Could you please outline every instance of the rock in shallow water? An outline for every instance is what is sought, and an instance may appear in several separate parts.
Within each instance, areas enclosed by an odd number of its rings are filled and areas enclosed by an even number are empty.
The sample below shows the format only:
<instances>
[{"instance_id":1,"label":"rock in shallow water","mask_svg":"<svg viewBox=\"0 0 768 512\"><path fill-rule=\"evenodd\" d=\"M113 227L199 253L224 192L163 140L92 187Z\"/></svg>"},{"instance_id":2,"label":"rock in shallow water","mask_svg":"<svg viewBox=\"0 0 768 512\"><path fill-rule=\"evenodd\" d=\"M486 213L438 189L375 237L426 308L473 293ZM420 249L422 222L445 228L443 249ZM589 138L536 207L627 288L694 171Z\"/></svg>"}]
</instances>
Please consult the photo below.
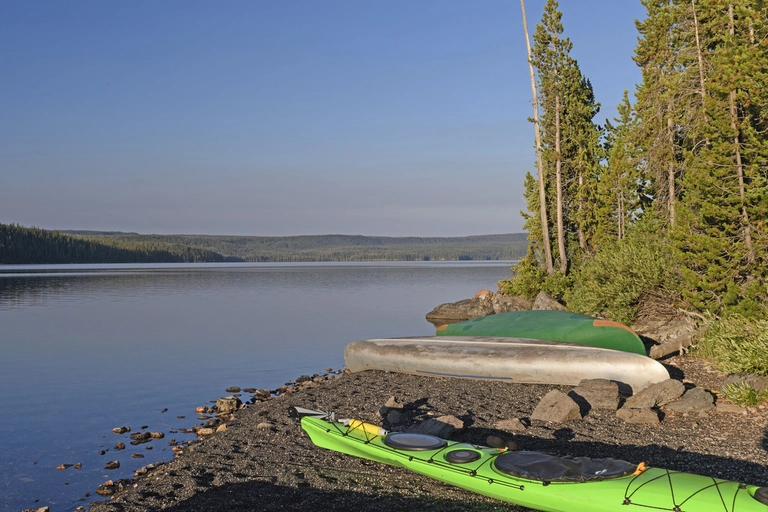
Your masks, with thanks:
<instances>
[{"instance_id":1,"label":"rock in shallow water","mask_svg":"<svg viewBox=\"0 0 768 512\"><path fill-rule=\"evenodd\" d=\"M216 403L216 407L219 414L224 414L234 412L238 410L241 407L242 403L240 399L233 396L219 398Z\"/></svg>"}]
</instances>

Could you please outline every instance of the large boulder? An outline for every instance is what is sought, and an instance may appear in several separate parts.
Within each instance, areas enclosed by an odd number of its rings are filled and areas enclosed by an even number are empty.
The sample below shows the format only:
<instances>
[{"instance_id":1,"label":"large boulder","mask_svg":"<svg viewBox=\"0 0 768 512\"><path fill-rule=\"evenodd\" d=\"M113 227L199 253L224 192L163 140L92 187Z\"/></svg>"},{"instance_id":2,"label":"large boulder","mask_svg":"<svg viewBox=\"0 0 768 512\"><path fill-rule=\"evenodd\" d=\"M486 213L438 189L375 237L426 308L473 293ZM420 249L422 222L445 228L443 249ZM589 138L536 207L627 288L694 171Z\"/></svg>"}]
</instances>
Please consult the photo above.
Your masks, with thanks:
<instances>
[{"instance_id":1,"label":"large boulder","mask_svg":"<svg viewBox=\"0 0 768 512\"><path fill-rule=\"evenodd\" d=\"M530 310L533 305L531 301L523 297L515 296L510 296L499 293L493 295L491 300L493 309L496 314L501 313L526 310Z\"/></svg>"},{"instance_id":2,"label":"large boulder","mask_svg":"<svg viewBox=\"0 0 768 512\"><path fill-rule=\"evenodd\" d=\"M494 308L492 300L494 295L493 292L486 290L481 290L471 299L466 299L451 303L447 303L439 305L426 315L426 319L433 324L453 323L472 319L494 314Z\"/></svg>"},{"instance_id":3,"label":"large boulder","mask_svg":"<svg viewBox=\"0 0 768 512\"><path fill-rule=\"evenodd\" d=\"M535 310L557 310L564 311L567 309L565 307L545 292L541 291L537 296L534 302L532 309Z\"/></svg>"}]
</instances>

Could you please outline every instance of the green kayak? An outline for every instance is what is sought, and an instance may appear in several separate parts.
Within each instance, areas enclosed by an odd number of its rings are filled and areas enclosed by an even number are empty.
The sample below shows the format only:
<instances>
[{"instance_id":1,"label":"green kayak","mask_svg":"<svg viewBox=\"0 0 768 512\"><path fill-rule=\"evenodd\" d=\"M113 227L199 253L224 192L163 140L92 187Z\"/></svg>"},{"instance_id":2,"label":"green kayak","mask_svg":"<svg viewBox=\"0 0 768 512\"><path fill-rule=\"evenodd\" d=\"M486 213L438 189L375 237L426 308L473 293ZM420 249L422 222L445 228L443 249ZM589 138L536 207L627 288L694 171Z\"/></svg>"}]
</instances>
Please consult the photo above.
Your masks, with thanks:
<instances>
[{"instance_id":1,"label":"green kayak","mask_svg":"<svg viewBox=\"0 0 768 512\"><path fill-rule=\"evenodd\" d=\"M699 475L634 464L616 459L592 459L584 457L558 457L539 452L523 451L508 451L445 440L434 436L408 433L388 432L380 427L355 420L335 420L334 416L318 411L296 408L291 412L301 418L301 425L316 446L407 469L467 490L536 510L554 512L571 512L579 510L594 512L621 512L649 510L677 512L768 512L768 487L760 487Z\"/></svg>"},{"instance_id":2,"label":"green kayak","mask_svg":"<svg viewBox=\"0 0 768 512\"><path fill-rule=\"evenodd\" d=\"M444 325L437 328L437 336L472 336L515 337L573 343L646 355L646 349L637 334L625 325L613 321L597 319L589 316L563 311L533 310L494 314L459 323Z\"/></svg>"}]
</instances>

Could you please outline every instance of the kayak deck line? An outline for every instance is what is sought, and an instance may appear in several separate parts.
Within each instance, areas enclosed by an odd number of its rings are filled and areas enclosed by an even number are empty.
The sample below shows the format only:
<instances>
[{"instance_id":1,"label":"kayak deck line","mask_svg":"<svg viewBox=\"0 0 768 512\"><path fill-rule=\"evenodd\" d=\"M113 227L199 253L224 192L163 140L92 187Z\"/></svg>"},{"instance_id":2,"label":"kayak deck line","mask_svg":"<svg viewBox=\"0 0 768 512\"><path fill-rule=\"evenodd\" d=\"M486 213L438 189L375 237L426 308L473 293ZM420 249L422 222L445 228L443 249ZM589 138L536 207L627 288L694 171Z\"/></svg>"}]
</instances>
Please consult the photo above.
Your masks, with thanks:
<instances>
[{"instance_id":1,"label":"kayak deck line","mask_svg":"<svg viewBox=\"0 0 768 512\"><path fill-rule=\"evenodd\" d=\"M713 477L635 464L617 459L592 459L585 457L560 457L539 452L517 452L442 439L435 436L388 431L380 427L357 420L335 420L333 413L301 416L301 426L316 446L407 469L458 487L504 501L547 512L569 512L579 509L594 512L610 512L627 511L629 507L672 512L768 512L768 489ZM551 459L555 464L549 467L530 466L542 478L523 478L502 469L511 467L516 471L526 471L529 466L516 467L517 460L534 460L538 458ZM566 475L567 480L545 479L547 475L558 477L558 463L563 463L563 468L578 462L581 474ZM596 466L609 469L595 471Z\"/></svg>"}]
</instances>

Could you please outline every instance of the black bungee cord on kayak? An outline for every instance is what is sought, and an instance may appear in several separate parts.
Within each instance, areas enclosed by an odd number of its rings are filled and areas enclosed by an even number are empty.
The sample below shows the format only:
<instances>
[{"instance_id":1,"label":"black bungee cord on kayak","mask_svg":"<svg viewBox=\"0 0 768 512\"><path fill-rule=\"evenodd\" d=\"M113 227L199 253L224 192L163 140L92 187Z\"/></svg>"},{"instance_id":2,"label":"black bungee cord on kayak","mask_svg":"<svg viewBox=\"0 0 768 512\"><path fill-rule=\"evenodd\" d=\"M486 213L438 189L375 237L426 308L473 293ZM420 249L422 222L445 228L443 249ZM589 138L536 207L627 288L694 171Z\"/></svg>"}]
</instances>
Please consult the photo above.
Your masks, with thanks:
<instances>
[{"instance_id":1,"label":"black bungee cord on kayak","mask_svg":"<svg viewBox=\"0 0 768 512\"><path fill-rule=\"evenodd\" d=\"M674 492L674 488L671 476L680 472L672 471L666 469L664 474L645 481L630 493L628 492L635 480L640 477L642 473L638 475L628 483L623 504L630 505L657 510L663 510L673 512L684 512L683 505L698 494L708 489L714 488L717 490L724 512L737 512L735 506L738 493L746 490L746 486L740 483L734 495L730 510L727 505L721 489L721 484L730 484L731 482L724 480L719 481L711 476L713 483L707 486L702 487L679 503L677 503ZM646 505L632 501L632 497L644 486L665 477L669 484L673 507L668 508Z\"/></svg>"},{"instance_id":2,"label":"black bungee cord on kayak","mask_svg":"<svg viewBox=\"0 0 768 512\"><path fill-rule=\"evenodd\" d=\"M446 441L436 437L423 434L415 434L395 432L391 433L382 428L356 420L336 420L333 413L321 413L312 415L326 420L330 426L326 429L327 433L335 432L339 435L353 439L357 439L349 434L354 431L365 438L358 440L364 444L368 444L379 436L383 439L380 448L400 457L407 457L401 451L387 443L387 438L394 436L418 436L426 440L430 438L441 441L439 445L429 448L425 450L441 449L437 452L432 454L429 459L419 458L414 454L426 449L410 448L415 453L407 456L410 462L414 460L427 464L434 464L448 471L464 474L474 478L482 467L492 462L494 457L487 458L477 467L468 467L462 463L444 462L435 458L439 454L450 450L453 446L465 444L463 443ZM523 485L491 479L487 479L489 485L494 484L521 491L525 489ZM501 449L496 456L506 452ZM401 446L400 450L407 449ZM373 428L377 431L372 432Z\"/></svg>"}]
</instances>

